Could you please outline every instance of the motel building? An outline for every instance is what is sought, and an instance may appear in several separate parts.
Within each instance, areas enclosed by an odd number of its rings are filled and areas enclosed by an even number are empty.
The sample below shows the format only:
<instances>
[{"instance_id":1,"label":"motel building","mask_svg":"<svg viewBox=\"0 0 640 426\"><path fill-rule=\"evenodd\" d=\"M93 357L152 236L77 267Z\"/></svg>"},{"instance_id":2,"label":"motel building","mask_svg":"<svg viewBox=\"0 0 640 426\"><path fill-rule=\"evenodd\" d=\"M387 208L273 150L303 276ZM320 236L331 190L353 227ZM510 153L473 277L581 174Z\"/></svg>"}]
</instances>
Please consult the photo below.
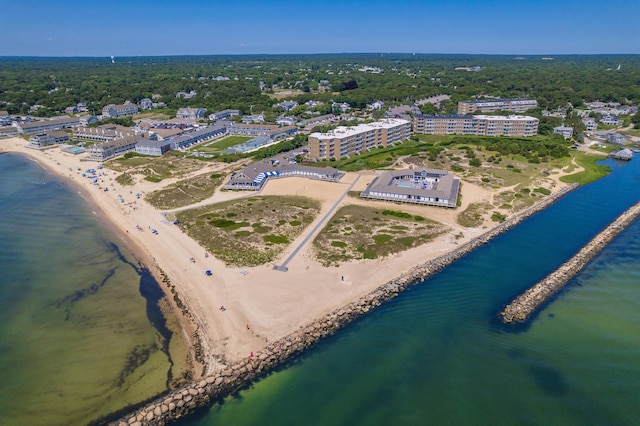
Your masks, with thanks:
<instances>
[{"instance_id":1,"label":"motel building","mask_svg":"<svg viewBox=\"0 0 640 426\"><path fill-rule=\"evenodd\" d=\"M460 180L446 171L433 169L404 169L384 172L373 180L361 194L362 198L419 204L452 208L456 208L460 185Z\"/></svg>"}]
</instances>

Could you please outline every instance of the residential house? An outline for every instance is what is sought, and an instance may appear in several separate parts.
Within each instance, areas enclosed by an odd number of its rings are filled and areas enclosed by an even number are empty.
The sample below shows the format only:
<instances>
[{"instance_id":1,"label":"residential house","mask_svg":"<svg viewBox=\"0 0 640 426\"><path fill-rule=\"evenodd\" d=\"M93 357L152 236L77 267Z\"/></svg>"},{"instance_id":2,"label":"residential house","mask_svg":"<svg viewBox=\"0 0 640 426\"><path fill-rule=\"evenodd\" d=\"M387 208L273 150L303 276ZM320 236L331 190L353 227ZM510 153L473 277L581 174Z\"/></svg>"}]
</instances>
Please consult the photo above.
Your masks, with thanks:
<instances>
[{"instance_id":1,"label":"residential house","mask_svg":"<svg viewBox=\"0 0 640 426\"><path fill-rule=\"evenodd\" d=\"M573 135L573 127L559 126L554 128L553 129L553 133L562 135L564 139L570 139Z\"/></svg>"},{"instance_id":2,"label":"residential house","mask_svg":"<svg viewBox=\"0 0 640 426\"><path fill-rule=\"evenodd\" d=\"M140 100L139 105L140 109L143 110L149 110L154 108L154 104L152 100L148 98L144 98Z\"/></svg>"},{"instance_id":3,"label":"residential house","mask_svg":"<svg viewBox=\"0 0 640 426\"><path fill-rule=\"evenodd\" d=\"M594 118L590 117L589 117L581 119L583 123L586 127L586 131L596 131L598 126L598 125Z\"/></svg>"},{"instance_id":4,"label":"residential house","mask_svg":"<svg viewBox=\"0 0 640 426\"><path fill-rule=\"evenodd\" d=\"M600 123L604 125L611 125L616 126L622 123L619 119L619 116L611 114L604 114L606 115L602 115L600 119Z\"/></svg>"},{"instance_id":5,"label":"residential house","mask_svg":"<svg viewBox=\"0 0 640 426\"><path fill-rule=\"evenodd\" d=\"M206 108L179 108L176 115L176 118L188 120L193 120L193 121L204 118L206 112Z\"/></svg>"},{"instance_id":6,"label":"residential house","mask_svg":"<svg viewBox=\"0 0 640 426\"><path fill-rule=\"evenodd\" d=\"M241 114L241 111L236 109L224 109L226 110L219 111L209 115L208 118L213 121L228 119L232 118Z\"/></svg>"}]
</instances>

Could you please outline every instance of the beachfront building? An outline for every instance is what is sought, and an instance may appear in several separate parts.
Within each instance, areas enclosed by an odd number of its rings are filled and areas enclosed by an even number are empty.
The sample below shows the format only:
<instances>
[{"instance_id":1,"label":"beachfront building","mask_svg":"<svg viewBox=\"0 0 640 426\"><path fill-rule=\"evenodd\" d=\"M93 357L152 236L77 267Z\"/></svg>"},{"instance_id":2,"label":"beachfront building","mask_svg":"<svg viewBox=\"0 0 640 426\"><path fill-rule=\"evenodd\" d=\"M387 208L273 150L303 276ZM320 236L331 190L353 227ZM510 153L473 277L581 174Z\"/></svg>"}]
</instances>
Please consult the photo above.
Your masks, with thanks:
<instances>
[{"instance_id":1,"label":"beachfront building","mask_svg":"<svg viewBox=\"0 0 640 426\"><path fill-rule=\"evenodd\" d=\"M126 153L135 150L137 143L141 140L143 136L135 135L110 141L98 143L88 147L87 150L89 154L89 159L96 161L104 161Z\"/></svg>"},{"instance_id":2,"label":"beachfront building","mask_svg":"<svg viewBox=\"0 0 640 426\"><path fill-rule=\"evenodd\" d=\"M70 140L69 136L66 132L62 131L50 131L52 132L39 133L34 135L29 138L29 143L31 147L37 148L41 148L47 146L59 144L68 142Z\"/></svg>"},{"instance_id":3,"label":"beachfront building","mask_svg":"<svg viewBox=\"0 0 640 426\"><path fill-rule=\"evenodd\" d=\"M143 155L157 156L161 156L167 152L171 151L172 147L172 142L169 140L160 140L153 138L146 138L141 140L136 144L135 149L136 153Z\"/></svg>"},{"instance_id":4,"label":"beachfront building","mask_svg":"<svg viewBox=\"0 0 640 426\"><path fill-rule=\"evenodd\" d=\"M180 119L191 120L193 121L204 118L206 112L206 108L179 108L177 111L176 118Z\"/></svg>"},{"instance_id":5,"label":"beachfront building","mask_svg":"<svg viewBox=\"0 0 640 426\"><path fill-rule=\"evenodd\" d=\"M227 109L213 113L208 116L209 120L215 121L220 120L228 119L241 115L241 111L236 109Z\"/></svg>"},{"instance_id":6,"label":"beachfront building","mask_svg":"<svg viewBox=\"0 0 640 426\"><path fill-rule=\"evenodd\" d=\"M321 160L339 159L360 153L378 147L384 147L407 140L411 133L411 124L408 120L396 119L385 119L377 122L348 127L342 126L325 133L314 132L309 135L309 157Z\"/></svg>"},{"instance_id":7,"label":"beachfront building","mask_svg":"<svg viewBox=\"0 0 640 426\"><path fill-rule=\"evenodd\" d=\"M131 129L131 128L114 124L107 124L94 127L78 127L73 130L72 134L74 138L99 142L105 142L136 135L138 133Z\"/></svg>"},{"instance_id":8,"label":"beachfront building","mask_svg":"<svg viewBox=\"0 0 640 426\"><path fill-rule=\"evenodd\" d=\"M109 118L115 118L134 115L138 113L138 107L134 104L126 104L118 105L110 104L103 107L102 115Z\"/></svg>"},{"instance_id":9,"label":"beachfront building","mask_svg":"<svg viewBox=\"0 0 640 426\"><path fill-rule=\"evenodd\" d=\"M562 135L564 139L570 139L573 135L573 127L562 126L558 126L558 127L553 128L553 133Z\"/></svg>"},{"instance_id":10,"label":"beachfront building","mask_svg":"<svg viewBox=\"0 0 640 426\"><path fill-rule=\"evenodd\" d=\"M413 132L436 135L450 135L454 134L471 135L498 136L532 136L537 135L539 120L534 117L516 115L506 116L471 115L438 115L416 114L413 119Z\"/></svg>"},{"instance_id":11,"label":"beachfront building","mask_svg":"<svg viewBox=\"0 0 640 426\"><path fill-rule=\"evenodd\" d=\"M270 178L302 177L310 179L327 181L332 182L338 182L345 173L331 167L315 167L303 166L295 164L279 165L275 165L268 161L266 162L257 162L250 165L237 172L232 173L228 181L222 187L226 189L245 190L251 190L256 191L261 189Z\"/></svg>"},{"instance_id":12,"label":"beachfront building","mask_svg":"<svg viewBox=\"0 0 640 426\"><path fill-rule=\"evenodd\" d=\"M451 208L456 208L460 185L460 180L446 171L434 169L406 169L400 170L386 171L374 179L361 194L362 198L427 205Z\"/></svg>"},{"instance_id":13,"label":"beachfront building","mask_svg":"<svg viewBox=\"0 0 640 426\"><path fill-rule=\"evenodd\" d=\"M460 101L458 104L458 114L464 115L468 114L472 114L476 112L481 112L486 113L498 111L498 110L516 112L521 113L538 106L537 100L525 98L501 99L497 99L492 99L468 101Z\"/></svg>"},{"instance_id":14,"label":"beachfront building","mask_svg":"<svg viewBox=\"0 0 640 426\"><path fill-rule=\"evenodd\" d=\"M44 132L69 128L79 125L79 117L61 117L58 118L47 120L34 121L26 123L20 123L16 125L19 134L43 133Z\"/></svg>"}]
</instances>

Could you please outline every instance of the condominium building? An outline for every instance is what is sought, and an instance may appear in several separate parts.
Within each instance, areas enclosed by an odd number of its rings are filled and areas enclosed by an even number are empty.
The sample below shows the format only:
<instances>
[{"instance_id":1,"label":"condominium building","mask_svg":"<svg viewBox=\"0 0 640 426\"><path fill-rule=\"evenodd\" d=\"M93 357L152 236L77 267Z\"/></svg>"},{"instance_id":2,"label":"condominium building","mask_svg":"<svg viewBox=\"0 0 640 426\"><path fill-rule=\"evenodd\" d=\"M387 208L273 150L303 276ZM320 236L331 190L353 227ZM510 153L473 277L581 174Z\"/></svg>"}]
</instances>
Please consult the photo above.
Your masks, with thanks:
<instances>
[{"instance_id":1,"label":"condominium building","mask_svg":"<svg viewBox=\"0 0 640 426\"><path fill-rule=\"evenodd\" d=\"M315 132L309 135L309 157L326 161L332 158L338 159L352 155L357 155L364 151L381 146L385 147L408 139L411 133L411 124L409 120L395 119L385 119L380 121L351 127L340 126L326 133Z\"/></svg>"},{"instance_id":2,"label":"condominium building","mask_svg":"<svg viewBox=\"0 0 640 426\"><path fill-rule=\"evenodd\" d=\"M537 135L539 120L534 117L514 115L510 116L462 115L436 115L416 114L413 119L413 126L414 132L419 133L438 135L459 134L494 136L532 136Z\"/></svg>"},{"instance_id":3,"label":"condominium building","mask_svg":"<svg viewBox=\"0 0 640 426\"><path fill-rule=\"evenodd\" d=\"M126 116L130 116L134 115L138 113L138 107L133 104L129 104L117 105L111 104L104 107L102 111L103 116L106 116L110 118L116 118Z\"/></svg>"},{"instance_id":4,"label":"condominium building","mask_svg":"<svg viewBox=\"0 0 640 426\"><path fill-rule=\"evenodd\" d=\"M22 123L16 125L18 133L22 134L39 133L73 127L79 125L80 122L78 117L63 117L48 120L44 120Z\"/></svg>"},{"instance_id":5,"label":"condominium building","mask_svg":"<svg viewBox=\"0 0 640 426\"><path fill-rule=\"evenodd\" d=\"M538 106L537 101L533 99L521 98L517 98L513 99L494 99L470 101L460 101L458 104L458 114L472 114L478 111L486 113L489 112L494 112L499 110L515 112L524 112Z\"/></svg>"},{"instance_id":6,"label":"condominium building","mask_svg":"<svg viewBox=\"0 0 640 426\"><path fill-rule=\"evenodd\" d=\"M29 138L29 142L31 147L41 148L41 147L64 143L70 140L69 136L66 132L62 131L50 131L52 132L39 133L34 135Z\"/></svg>"}]
</instances>

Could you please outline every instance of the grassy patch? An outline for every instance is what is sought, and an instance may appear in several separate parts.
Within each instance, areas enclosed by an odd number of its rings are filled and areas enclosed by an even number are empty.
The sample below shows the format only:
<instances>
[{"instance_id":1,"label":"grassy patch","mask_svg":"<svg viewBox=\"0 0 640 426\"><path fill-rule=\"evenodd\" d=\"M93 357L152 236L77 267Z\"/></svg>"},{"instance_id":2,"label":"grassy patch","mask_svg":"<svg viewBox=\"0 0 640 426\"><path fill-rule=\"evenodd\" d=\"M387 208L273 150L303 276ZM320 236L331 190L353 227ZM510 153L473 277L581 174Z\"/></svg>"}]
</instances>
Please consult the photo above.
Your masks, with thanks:
<instances>
[{"instance_id":1,"label":"grassy patch","mask_svg":"<svg viewBox=\"0 0 640 426\"><path fill-rule=\"evenodd\" d=\"M598 156L577 151L574 153L574 157L577 163L585 169L584 171L561 177L560 180L566 183L576 183L583 185L592 182L605 176L611 171L610 167L598 164L596 162L607 158L603 156Z\"/></svg>"},{"instance_id":2,"label":"grassy patch","mask_svg":"<svg viewBox=\"0 0 640 426\"><path fill-rule=\"evenodd\" d=\"M296 238L315 218L320 210L320 202L309 198L296 196L260 196L243 199L182 211L176 214L181 229L215 256L230 265L243 266L256 266L273 261L284 249L289 242ZM301 224L293 227L290 222L298 222Z\"/></svg>"},{"instance_id":3,"label":"grassy patch","mask_svg":"<svg viewBox=\"0 0 640 426\"><path fill-rule=\"evenodd\" d=\"M459 224L465 227L476 227L481 225L483 221L483 216L491 207L491 205L484 203L472 203L465 210L458 214L457 221Z\"/></svg>"},{"instance_id":4,"label":"grassy patch","mask_svg":"<svg viewBox=\"0 0 640 426\"><path fill-rule=\"evenodd\" d=\"M448 227L435 221L399 211L378 209L351 205L347 205L338 210L314 240L313 244L317 259L325 266L336 266L342 263L357 259L377 259L415 247L432 240L435 236L448 231Z\"/></svg>"},{"instance_id":5,"label":"grassy patch","mask_svg":"<svg viewBox=\"0 0 640 426\"><path fill-rule=\"evenodd\" d=\"M149 203L158 208L163 209L169 209L182 207L199 202L213 195L214 191L223 182L224 176L220 174L215 174L211 175L204 173L172 184L160 190L149 193L145 198Z\"/></svg>"}]
</instances>

